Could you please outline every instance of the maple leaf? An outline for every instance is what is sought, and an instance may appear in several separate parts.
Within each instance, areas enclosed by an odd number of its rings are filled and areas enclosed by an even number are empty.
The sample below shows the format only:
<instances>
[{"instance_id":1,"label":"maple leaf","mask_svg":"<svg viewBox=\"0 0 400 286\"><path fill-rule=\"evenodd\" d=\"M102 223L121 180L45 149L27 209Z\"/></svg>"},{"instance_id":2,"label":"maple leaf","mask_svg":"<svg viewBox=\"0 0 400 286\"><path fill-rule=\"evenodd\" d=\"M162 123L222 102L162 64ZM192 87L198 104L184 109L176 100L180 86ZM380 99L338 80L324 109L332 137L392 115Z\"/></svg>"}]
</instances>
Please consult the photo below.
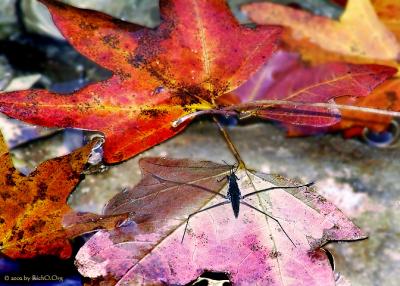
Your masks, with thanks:
<instances>
[{"instance_id":1,"label":"maple leaf","mask_svg":"<svg viewBox=\"0 0 400 286\"><path fill-rule=\"evenodd\" d=\"M279 81L279 79L283 77L292 70L300 66L299 54L286 52L282 50L278 50L262 68L258 71L236 90L232 91L232 94L236 95L238 98L236 102L250 102L265 99L266 97L265 95L271 87ZM287 92L290 92L290 87Z\"/></svg>"},{"instance_id":2,"label":"maple leaf","mask_svg":"<svg viewBox=\"0 0 400 286\"><path fill-rule=\"evenodd\" d=\"M300 136L316 134L323 132L332 132L343 131L344 137L349 138L357 136L361 136L366 128L374 132L385 132L391 124L393 119L393 116L371 112L370 114L363 111L351 110L341 110L342 120L336 124L325 129L308 127L286 126L289 136ZM369 108L374 109L377 111L382 110L400 112L400 100L399 96L400 92L400 81L397 77L386 81L378 87L368 96L364 98L341 97L336 100L337 104L354 106L355 107Z\"/></svg>"},{"instance_id":3,"label":"maple leaf","mask_svg":"<svg viewBox=\"0 0 400 286\"><path fill-rule=\"evenodd\" d=\"M340 98L337 101L338 104L346 104L361 107L372 108L391 111L400 111L400 81L397 77L386 81L378 87L368 96L364 98L355 99L346 97ZM346 133L353 136L360 135L362 134L355 132L356 129L361 130L359 129L367 128L375 132L381 132L385 131L393 119L391 116L371 113L370 114L359 111L349 111L343 110L342 115L343 119L337 124L329 128L332 131L343 130L349 130Z\"/></svg>"},{"instance_id":4,"label":"maple leaf","mask_svg":"<svg viewBox=\"0 0 400 286\"><path fill-rule=\"evenodd\" d=\"M96 140L84 147L75 151L69 155L53 159L40 164L37 169L27 177L14 168L9 152L0 133L0 241L0 252L12 258L29 258L39 255L56 255L64 259L70 256L72 250L68 240L78 235L101 227L112 228L120 221L126 219L128 215L106 216L100 216L93 214L79 214L73 212L66 202L69 195L81 179L81 175Z\"/></svg>"},{"instance_id":5,"label":"maple leaf","mask_svg":"<svg viewBox=\"0 0 400 286\"><path fill-rule=\"evenodd\" d=\"M306 66L300 62L298 56L280 51L273 56L270 61L244 84L232 93L238 97L238 101L244 103L229 107L248 112L254 116L281 121L287 124L321 127L332 125L340 121L340 115L345 116L350 112L340 113L337 108L308 107L299 103L324 103L336 98L347 96L348 101L357 101L356 96L367 96L373 89L395 73L397 69L376 65L356 65L344 63L331 63L310 67ZM282 100L298 102L300 106L290 105L272 105L267 103L263 104L263 100ZM363 116L357 113L358 118Z\"/></svg>"},{"instance_id":6,"label":"maple leaf","mask_svg":"<svg viewBox=\"0 0 400 286\"><path fill-rule=\"evenodd\" d=\"M276 24L291 28L284 33L283 38L288 47L293 50L300 51L304 59L317 63L335 60L344 60L354 63L379 63L393 66L397 66L400 53L400 45L395 36L379 19L370 1L368 0L350 0L347 4L346 9L338 21L323 17L314 15L310 13L279 5L270 3L256 3L244 6L243 11L255 22L261 24Z\"/></svg>"},{"instance_id":7,"label":"maple leaf","mask_svg":"<svg viewBox=\"0 0 400 286\"><path fill-rule=\"evenodd\" d=\"M400 39L400 17L399 19L400 11L400 2L396 0L372 0L372 3L378 16L388 29L390 29L396 36L399 41Z\"/></svg>"},{"instance_id":8,"label":"maple leaf","mask_svg":"<svg viewBox=\"0 0 400 286\"><path fill-rule=\"evenodd\" d=\"M390 115L385 115L377 113L367 113L363 111L340 109L340 114L333 108L335 104L353 107L371 108L377 111L400 111L400 102L398 95L400 81L396 78L385 80L385 70L390 77L390 69L382 68L382 78L378 78L371 69L369 76L362 80L352 69L363 67L367 73L372 66L358 66L339 63L335 65L344 67L348 66L350 71L348 79L344 78L345 84L338 81L333 86L331 81L327 82L321 81L319 86L318 81L326 76L336 78L334 70L330 70L333 64L328 64L308 67L300 61L298 54L278 51L271 58L269 62L265 65L244 84L229 95L220 99L234 106L239 105L243 102L252 102L256 104L264 99L284 99L297 92L300 87L312 83L309 88L302 88L302 94L294 101L316 103L318 101L306 93L320 87L317 93L321 97L321 101L328 101L330 94L335 100L332 104L332 110L320 108L315 115L301 107L289 106L285 109L274 106L271 110L262 108L261 103L259 107L262 111L261 117L274 119L278 119L283 122L290 136L300 136L316 134L323 132L330 132L345 131L345 137L360 136L364 127L376 132L381 132L387 129L393 119ZM363 95L363 97L345 96L350 94L350 89L339 90L349 84L360 88L358 95ZM275 112L282 112L285 117L277 117ZM328 98L323 99L322 95L327 91ZM292 123L296 123L304 126L296 126ZM362 85L366 88L362 93ZM293 118L297 112L297 119Z\"/></svg>"},{"instance_id":9,"label":"maple leaf","mask_svg":"<svg viewBox=\"0 0 400 286\"><path fill-rule=\"evenodd\" d=\"M400 5L399 1L395 0L370 0L379 18L385 25L390 30L395 34L398 40L400 40L400 21L399 17L400 13ZM336 3L342 6L346 6L347 0L343 0L339 1L337 0Z\"/></svg>"},{"instance_id":10,"label":"maple leaf","mask_svg":"<svg viewBox=\"0 0 400 286\"><path fill-rule=\"evenodd\" d=\"M76 264L83 275L92 278L103 276L105 280L122 285L182 285L196 279L204 270L228 273L232 282L236 285L289 285L294 284L311 285L335 285L334 276L326 255L319 247L330 240L353 240L365 237L361 230L357 227L330 203L320 196L310 187L282 189L284 187L298 185L280 176L262 174L244 170L237 171L238 183L243 195L253 191L277 186L281 187L270 191L247 197L246 202L276 218L280 223L243 205L236 220L229 205L221 206L191 217L185 238L181 244L188 215L194 212L225 201L227 182L223 178L230 173L227 166L208 162L154 158L145 158L140 161L143 177L141 182L134 188L116 195L105 208L105 214L114 214L130 211L133 222L111 232L99 231L81 248L76 257ZM291 240L286 236L283 227Z\"/></svg>"},{"instance_id":11,"label":"maple leaf","mask_svg":"<svg viewBox=\"0 0 400 286\"><path fill-rule=\"evenodd\" d=\"M281 27L263 27L252 29L240 26L231 13L225 1L217 0L200 1L196 0L160 0L162 24L156 29L150 29L123 22L97 12L74 8L52 0L41 0L48 8L56 25L64 36L78 52L113 72L113 76L107 80L90 85L72 94L65 96L42 90L29 90L21 92L4 93L0 97L0 111L12 117L37 125L56 127L70 127L101 131L105 134L104 157L106 162L113 163L125 160L173 136L182 130L187 124L183 124L178 128L171 128L171 122L178 118L195 110L212 108L216 98L236 88L263 64L274 51Z\"/></svg>"}]
</instances>

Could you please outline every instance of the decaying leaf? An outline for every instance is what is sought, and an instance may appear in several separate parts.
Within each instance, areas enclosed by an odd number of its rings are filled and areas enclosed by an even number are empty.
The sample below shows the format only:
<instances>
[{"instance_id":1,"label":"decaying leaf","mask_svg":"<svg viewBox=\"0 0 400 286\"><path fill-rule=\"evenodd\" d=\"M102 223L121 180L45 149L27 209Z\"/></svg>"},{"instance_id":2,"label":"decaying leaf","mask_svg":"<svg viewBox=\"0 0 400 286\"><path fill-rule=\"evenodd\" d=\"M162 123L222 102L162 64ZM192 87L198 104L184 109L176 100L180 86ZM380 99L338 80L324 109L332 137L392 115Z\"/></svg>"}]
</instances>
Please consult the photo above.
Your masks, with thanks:
<instances>
[{"instance_id":1,"label":"decaying leaf","mask_svg":"<svg viewBox=\"0 0 400 286\"><path fill-rule=\"evenodd\" d=\"M388 80L378 87L367 97L355 99L346 97L338 99L337 103L357 106L362 107L374 108L382 110L395 111L400 111L400 79L396 78ZM365 112L349 111L342 111L343 120L335 126L332 126L332 130L344 130L357 127L365 128L366 127L376 132L381 132L387 129L393 119L391 116L376 114L366 114Z\"/></svg>"},{"instance_id":2,"label":"decaying leaf","mask_svg":"<svg viewBox=\"0 0 400 286\"><path fill-rule=\"evenodd\" d=\"M400 45L395 36L380 20L373 7L370 0L348 0L346 8L339 21L323 17L299 10L270 3L256 3L244 6L243 11L255 22L261 24L276 24L291 28L285 32L283 37L285 42L289 48L301 52L304 59L317 63L335 60L345 60L354 63L383 63L388 65L397 66L400 53Z\"/></svg>"},{"instance_id":3,"label":"decaying leaf","mask_svg":"<svg viewBox=\"0 0 400 286\"><path fill-rule=\"evenodd\" d=\"M75 214L67 204L67 198L81 179L81 175L95 142L91 143L67 156L57 158L44 162L27 177L14 168L9 152L0 133L0 252L12 258L29 258L39 255L56 255L62 258L68 258L71 254L71 248L68 239L80 234L102 227L112 228L120 221L125 219L127 215L107 216L100 216L92 214ZM66 222L62 221L67 214Z\"/></svg>"},{"instance_id":4,"label":"decaying leaf","mask_svg":"<svg viewBox=\"0 0 400 286\"><path fill-rule=\"evenodd\" d=\"M376 65L357 65L342 63L330 63L309 67L300 62L296 55L278 51L267 64L242 86L233 92L244 104L234 107L238 110L246 110L246 106L250 106L248 110L251 115L280 121L286 124L321 127L329 126L339 122L341 113L336 108L308 107L303 105L295 106L272 106L268 104L262 104L262 100L284 100L302 103L323 103L339 97L346 96L352 101L357 101L356 96L366 96L371 93L373 89L395 73L397 69ZM342 117L349 114L343 112Z\"/></svg>"},{"instance_id":5,"label":"decaying leaf","mask_svg":"<svg viewBox=\"0 0 400 286\"><path fill-rule=\"evenodd\" d=\"M142 181L134 188L116 195L105 208L105 214L116 214L127 211L131 213L132 222L110 232L102 231L95 234L80 250L76 257L76 264L83 275L90 278L102 277L119 285L182 285L196 279L204 270L228 273L231 281L236 285L335 285L334 277L326 255L320 246L331 240L353 240L365 237L361 230L357 227L330 203L320 196L311 188L276 189L246 198L246 202L278 219L294 244L289 239L274 220L248 207L242 205L238 218L236 219L229 204L200 213L191 218L185 238L181 244L186 220L189 214L226 200L219 195L207 191L211 190L226 194L227 183L224 178L228 173L228 166L207 162L200 162L155 158L147 158L140 161L143 177ZM274 186L290 186L299 185L280 176L262 174L243 170L237 170L238 181L242 194Z\"/></svg>"},{"instance_id":6,"label":"decaying leaf","mask_svg":"<svg viewBox=\"0 0 400 286\"><path fill-rule=\"evenodd\" d=\"M217 0L200 1L196 0L160 0L162 24L156 29L149 29L117 20L97 12L74 8L53 0L41 0L49 9L55 23L63 35L79 52L100 65L112 71L113 75L110 79L90 85L75 93L66 96L57 94L44 90L32 90L7 93L0 95L0 111L12 117L37 125L53 127L70 127L101 131L105 134L104 157L108 163L120 162L173 136L183 129L186 123L177 128L171 128L171 122L184 115L198 109L209 109L215 106L214 99L238 87L269 58L276 46L276 41L281 30L279 27L263 27L252 29L239 25L231 13L225 1Z\"/></svg>"},{"instance_id":7,"label":"decaying leaf","mask_svg":"<svg viewBox=\"0 0 400 286\"><path fill-rule=\"evenodd\" d=\"M398 40L400 40L400 17L399 19L400 11L400 2L396 0L372 0L372 3L376 12L380 19L385 25L388 28L395 34Z\"/></svg>"}]
</instances>

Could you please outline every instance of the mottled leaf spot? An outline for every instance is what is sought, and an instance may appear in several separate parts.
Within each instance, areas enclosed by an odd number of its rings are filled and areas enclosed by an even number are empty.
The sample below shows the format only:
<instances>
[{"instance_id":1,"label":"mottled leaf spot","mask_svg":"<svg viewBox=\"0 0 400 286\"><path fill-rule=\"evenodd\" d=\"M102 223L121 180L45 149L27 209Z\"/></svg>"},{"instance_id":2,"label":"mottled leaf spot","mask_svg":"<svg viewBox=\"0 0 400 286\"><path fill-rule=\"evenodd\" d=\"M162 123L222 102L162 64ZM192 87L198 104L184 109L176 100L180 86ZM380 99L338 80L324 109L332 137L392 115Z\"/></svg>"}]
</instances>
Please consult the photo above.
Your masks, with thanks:
<instances>
[{"instance_id":1,"label":"mottled leaf spot","mask_svg":"<svg viewBox=\"0 0 400 286\"><path fill-rule=\"evenodd\" d=\"M114 49L118 48L118 47L120 43L118 36L115 34L111 34L104 36L103 39L102 39L104 43Z\"/></svg>"}]
</instances>

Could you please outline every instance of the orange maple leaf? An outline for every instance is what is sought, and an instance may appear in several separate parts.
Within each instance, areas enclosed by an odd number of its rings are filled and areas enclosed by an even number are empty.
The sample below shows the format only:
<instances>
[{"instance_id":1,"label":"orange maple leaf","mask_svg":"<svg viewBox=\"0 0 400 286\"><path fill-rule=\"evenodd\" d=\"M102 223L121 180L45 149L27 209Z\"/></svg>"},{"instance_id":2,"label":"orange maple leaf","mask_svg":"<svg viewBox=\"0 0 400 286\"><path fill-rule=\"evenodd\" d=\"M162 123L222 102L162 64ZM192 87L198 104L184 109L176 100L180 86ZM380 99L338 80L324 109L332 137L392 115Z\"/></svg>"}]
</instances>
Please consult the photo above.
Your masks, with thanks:
<instances>
[{"instance_id":1,"label":"orange maple leaf","mask_svg":"<svg viewBox=\"0 0 400 286\"><path fill-rule=\"evenodd\" d=\"M300 51L304 59L317 63L335 60L343 60L354 63L377 63L389 65L397 67L400 54L400 45L395 36L384 24L379 18L370 0L349 0L345 10L339 20L335 20L324 17L314 15L310 13L292 8L270 3L256 3L244 6L243 11L255 22L259 24L275 24L282 25L289 28L284 34L283 39L289 49ZM382 4L382 7L387 7Z\"/></svg>"},{"instance_id":2,"label":"orange maple leaf","mask_svg":"<svg viewBox=\"0 0 400 286\"><path fill-rule=\"evenodd\" d=\"M345 97L337 99L336 102L340 104L344 104L370 108L375 108L383 110L396 111L400 111L400 79L397 78L388 80L378 87L368 96L364 98L356 98ZM358 111L350 111L342 110L342 121L329 129L334 130L341 130L353 127L366 127L376 132L383 132L391 122L392 117L388 115L370 114Z\"/></svg>"},{"instance_id":3,"label":"orange maple leaf","mask_svg":"<svg viewBox=\"0 0 400 286\"><path fill-rule=\"evenodd\" d=\"M400 2L393 0L348 0L345 10L339 20L335 20L319 16L303 11L271 3L256 3L244 6L243 10L254 21L259 24L279 24L288 28L283 34L283 38L286 48L300 52L304 60L317 64L335 60L343 60L354 63L377 63L389 65L398 68L400 56L400 23L399 19L400 11ZM369 96L365 98L347 98L338 99L337 103L352 105L360 107L375 108L394 111L399 111L399 98L397 94L400 79L394 79L381 86ZM343 121L328 130L335 131L356 127L358 131L354 130L349 131L354 135L359 135L365 126L375 131L384 131L393 119L389 116L368 114L364 112L342 111ZM296 127L291 130L290 135L302 135L305 131L296 131ZM313 130L308 128L304 130Z\"/></svg>"},{"instance_id":4,"label":"orange maple leaf","mask_svg":"<svg viewBox=\"0 0 400 286\"><path fill-rule=\"evenodd\" d=\"M397 0L372 0L372 3L374 7L376 12L380 19L385 25L390 30L395 34L398 40L400 40L400 2Z\"/></svg>"},{"instance_id":5,"label":"orange maple leaf","mask_svg":"<svg viewBox=\"0 0 400 286\"><path fill-rule=\"evenodd\" d=\"M61 259L70 257L72 250L68 239L100 227L112 228L120 221L126 218L126 215L118 216L100 216L93 214L75 214L67 204L67 198L81 179L81 174L86 164L96 140L66 156L57 158L44 162L27 177L14 168L8 149L0 133L0 252L12 258L29 258L39 255L58 255Z\"/></svg>"}]
</instances>

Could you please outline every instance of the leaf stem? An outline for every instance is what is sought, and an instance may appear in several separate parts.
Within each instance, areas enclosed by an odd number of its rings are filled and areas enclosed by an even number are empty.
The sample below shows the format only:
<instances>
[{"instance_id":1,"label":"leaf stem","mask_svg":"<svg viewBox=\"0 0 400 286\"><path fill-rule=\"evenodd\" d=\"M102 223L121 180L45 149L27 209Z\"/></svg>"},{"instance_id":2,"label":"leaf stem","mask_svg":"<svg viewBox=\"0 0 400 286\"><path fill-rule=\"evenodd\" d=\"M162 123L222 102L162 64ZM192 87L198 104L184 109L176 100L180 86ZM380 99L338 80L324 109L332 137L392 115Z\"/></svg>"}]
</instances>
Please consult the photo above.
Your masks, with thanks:
<instances>
[{"instance_id":1,"label":"leaf stem","mask_svg":"<svg viewBox=\"0 0 400 286\"><path fill-rule=\"evenodd\" d=\"M226 116L233 115L239 116L239 119L244 119L252 115L247 112L266 109L273 107L275 105L290 105L295 107L297 106L316 107L336 109L343 110L355 111L360 112L400 118L400 112L380 109L373 108L339 104L333 103L322 103L320 102L316 103L300 102L281 100L262 100L254 102L244 103L221 108L219 109L214 109L202 110L186 115L174 121L171 125L175 128L182 124L186 121L191 120L197 116L206 115L216 115L218 114ZM329 116L328 112L325 116ZM331 116L337 116L332 114Z\"/></svg>"},{"instance_id":2,"label":"leaf stem","mask_svg":"<svg viewBox=\"0 0 400 286\"><path fill-rule=\"evenodd\" d=\"M246 168L246 166L240 155L239 151L233 143L230 136L227 131L221 124L215 116L213 116L213 119L216 124L217 125L229 148L232 153L237 161L239 165L238 168Z\"/></svg>"}]
</instances>

